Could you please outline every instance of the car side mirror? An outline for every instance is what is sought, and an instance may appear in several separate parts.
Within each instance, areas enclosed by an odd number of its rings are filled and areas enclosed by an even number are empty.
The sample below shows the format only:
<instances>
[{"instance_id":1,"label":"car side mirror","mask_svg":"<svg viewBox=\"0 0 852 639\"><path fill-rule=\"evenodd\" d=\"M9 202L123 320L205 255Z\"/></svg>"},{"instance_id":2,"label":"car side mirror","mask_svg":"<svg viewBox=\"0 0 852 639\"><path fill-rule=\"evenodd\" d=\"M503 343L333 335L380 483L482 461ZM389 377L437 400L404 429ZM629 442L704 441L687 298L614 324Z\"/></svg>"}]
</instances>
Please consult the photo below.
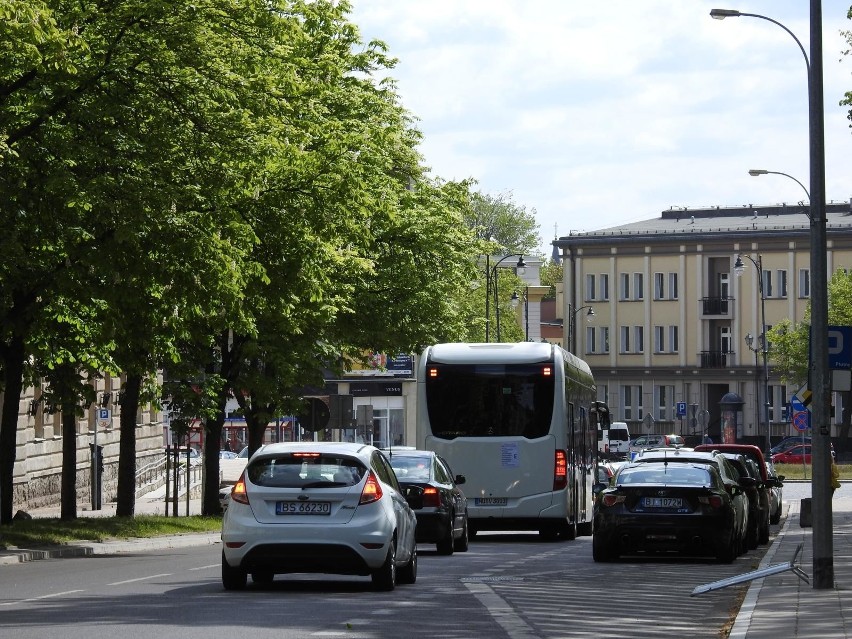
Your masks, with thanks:
<instances>
[{"instance_id":1,"label":"car side mirror","mask_svg":"<svg viewBox=\"0 0 852 639\"><path fill-rule=\"evenodd\" d=\"M784 481L785 480L785 476L783 475L778 475L777 478L776 478L779 483ZM781 485L783 485L782 483Z\"/></svg>"},{"instance_id":2,"label":"car side mirror","mask_svg":"<svg viewBox=\"0 0 852 639\"><path fill-rule=\"evenodd\" d=\"M466 483L466 476L462 474L460 474L455 476L455 482L458 486L459 485Z\"/></svg>"},{"instance_id":3,"label":"car side mirror","mask_svg":"<svg viewBox=\"0 0 852 639\"><path fill-rule=\"evenodd\" d=\"M742 477L740 480L740 486L744 488L749 488L757 486L758 483L756 479L752 477Z\"/></svg>"}]
</instances>

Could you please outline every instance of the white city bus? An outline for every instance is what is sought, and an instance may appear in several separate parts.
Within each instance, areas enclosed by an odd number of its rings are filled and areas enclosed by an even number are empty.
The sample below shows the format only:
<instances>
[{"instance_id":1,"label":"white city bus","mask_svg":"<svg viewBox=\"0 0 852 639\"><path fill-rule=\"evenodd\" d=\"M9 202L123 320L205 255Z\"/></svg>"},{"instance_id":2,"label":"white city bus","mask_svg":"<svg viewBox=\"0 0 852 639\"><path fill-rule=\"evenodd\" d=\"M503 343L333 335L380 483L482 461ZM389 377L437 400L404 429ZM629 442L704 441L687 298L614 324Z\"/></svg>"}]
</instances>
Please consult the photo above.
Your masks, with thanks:
<instances>
[{"instance_id":1,"label":"white city bus","mask_svg":"<svg viewBox=\"0 0 852 639\"><path fill-rule=\"evenodd\" d=\"M468 499L470 534L485 530L537 530L543 537L569 539L592 533L593 485L596 477L598 419L608 419L608 412L596 398L596 390L589 366L581 359L551 343L452 343L427 346L420 359L418 375L417 446L440 453L449 463L455 473L466 475L463 489Z\"/></svg>"}]
</instances>

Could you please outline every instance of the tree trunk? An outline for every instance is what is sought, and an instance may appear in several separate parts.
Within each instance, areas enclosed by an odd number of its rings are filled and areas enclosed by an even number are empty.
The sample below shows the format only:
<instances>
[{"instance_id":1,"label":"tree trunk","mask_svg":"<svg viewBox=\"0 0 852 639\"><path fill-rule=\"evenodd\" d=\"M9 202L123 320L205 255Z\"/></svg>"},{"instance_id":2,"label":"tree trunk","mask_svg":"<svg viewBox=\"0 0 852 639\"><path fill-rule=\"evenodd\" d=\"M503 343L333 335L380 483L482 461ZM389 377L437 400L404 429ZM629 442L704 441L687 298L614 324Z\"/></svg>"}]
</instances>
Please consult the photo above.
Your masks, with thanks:
<instances>
[{"instance_id":1,"label":"tree trunk","mask_svg":"<svg viewBox=\"0 0 852 639\"><path fill-rule=\"evenodd\" d=\"M220 515L222 511L218 496L220 486L219 453L224 421L224 413L222 410L213 421L207 421L205 425L206 435L204 442L203 460L204 466L201 515Z\"/></svg>"},{"instance_id":2,"label":"tree trunk","mask_svg":"<svg viewBox=\"0 0 852 639\"><path fill-rule=\"evenodd\" d=\"M77 439L75 405L67 403L62 405L61 421L62 425L62 458L61 481L61 502L60 519L65 520L72 520L77 518L77 492L76 488L77 458ZM96 463L94 452L92 458L92 463ZM92 490L95 490L95 485L91 485Z\"/></svg>"},{"instance_id":3,"label":"tree trunk","mask_svg":"<svg viewBox=\"0 0 852 639\"><path fill-rule=\"evenodd\" d=\"M11 525L13 513L13 480L16 455L16 438L18 426L20 399L23 388L24 342L21 336L15 334L2 350L3 390L2 416L0 418L0 524Z\"/></svg>"},{"instance_id":4,"label":"tree trunk","mask_svg":"<svg viewBox=\"0 0 852 639\"><path fill-rule=\"evenodd\" d=\"M124 385L121 402L119 456L116 515L122 517L133 517L135 513L136 489L136 416L142 384L142 376L138 374L129 374Z\"/></svg>"}]
</instances>

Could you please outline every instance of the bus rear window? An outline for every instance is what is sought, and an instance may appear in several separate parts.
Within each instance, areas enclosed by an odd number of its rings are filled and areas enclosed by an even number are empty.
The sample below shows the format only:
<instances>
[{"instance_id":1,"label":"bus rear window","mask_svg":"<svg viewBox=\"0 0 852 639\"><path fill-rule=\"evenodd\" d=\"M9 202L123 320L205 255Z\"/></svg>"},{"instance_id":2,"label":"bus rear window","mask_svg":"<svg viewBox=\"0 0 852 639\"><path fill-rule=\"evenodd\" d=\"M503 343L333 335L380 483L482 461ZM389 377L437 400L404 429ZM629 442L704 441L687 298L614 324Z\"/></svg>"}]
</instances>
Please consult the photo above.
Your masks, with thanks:
<instances>
[{"instance_id":1,"label":"bus rear window","mask_svg":"<svg viewBox=\"0 0 852 639\"><path fill-rule=\"evenodd\" d=\"M549 434L554 402L554 380L551 363L540 364L486 365L429 365L435 373L425 378L427 406L432 435L439 438L521 436L532 440ZM551 374L545 374L544 368L550 368Z\"/></svg>"}]
</instances>

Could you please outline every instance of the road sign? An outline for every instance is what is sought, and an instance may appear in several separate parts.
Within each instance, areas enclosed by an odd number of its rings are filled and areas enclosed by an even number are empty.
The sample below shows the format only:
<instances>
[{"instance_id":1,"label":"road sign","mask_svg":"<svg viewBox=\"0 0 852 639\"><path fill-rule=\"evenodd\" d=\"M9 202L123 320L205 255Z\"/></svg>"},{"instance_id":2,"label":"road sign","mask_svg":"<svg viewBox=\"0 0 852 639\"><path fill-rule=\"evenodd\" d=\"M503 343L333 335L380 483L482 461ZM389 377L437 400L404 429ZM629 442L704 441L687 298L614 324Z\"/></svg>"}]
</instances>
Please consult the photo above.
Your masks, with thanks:
<instances>
[{"instance_id":1,"label":"road sign","mask_svg":"<svg viewBox=\"0 0 852 639\"><path fill-rule=\"evenodd\" d=\"M806 411L806 408L803 402L795 395L791 396L790 404L792 409L794 413Z\"/></svg>"},{"instance_id":2,"label":"road sign","mask_svg":"<svg viewBox=\"0 0 852 639\"><path fill-rule=\"evenodd\" d=\"M107 408L98 408L98 425L102 428L109 428L111 425L111 410Z\"/></svg>"},{"instance_id":3,"label":"road sign","mask_svg":"<svg viewBox=\"0 0 852 639\"><path fill-rule=\"evenodd\" d=\"M677 417L681 418L686 416L686 402L676 402L676 407Z\"/></svg>"},{"instance_id":4,"label":"road sign","mask_svg":"<svg viewBox=\"0 0 852 639\"><path fill-rule=\"evenodd\" d=\"M828 345L828 353L829 369L848 369L852 368L852 327L846 326L829 326L827 331Z\"/></svg>"},{"instance_id":5,"label":"road sign","mask_svg":"<svg viewBox=\"0 0 852 639\"><path fill-rule=\"evenodd\" d=\"M795 428L799 431L807 431L811 426L811 415L810 411L805 410L803 411L797 411L793 413L793 419L792 421Z\"/></svg>"}]
</instances>

